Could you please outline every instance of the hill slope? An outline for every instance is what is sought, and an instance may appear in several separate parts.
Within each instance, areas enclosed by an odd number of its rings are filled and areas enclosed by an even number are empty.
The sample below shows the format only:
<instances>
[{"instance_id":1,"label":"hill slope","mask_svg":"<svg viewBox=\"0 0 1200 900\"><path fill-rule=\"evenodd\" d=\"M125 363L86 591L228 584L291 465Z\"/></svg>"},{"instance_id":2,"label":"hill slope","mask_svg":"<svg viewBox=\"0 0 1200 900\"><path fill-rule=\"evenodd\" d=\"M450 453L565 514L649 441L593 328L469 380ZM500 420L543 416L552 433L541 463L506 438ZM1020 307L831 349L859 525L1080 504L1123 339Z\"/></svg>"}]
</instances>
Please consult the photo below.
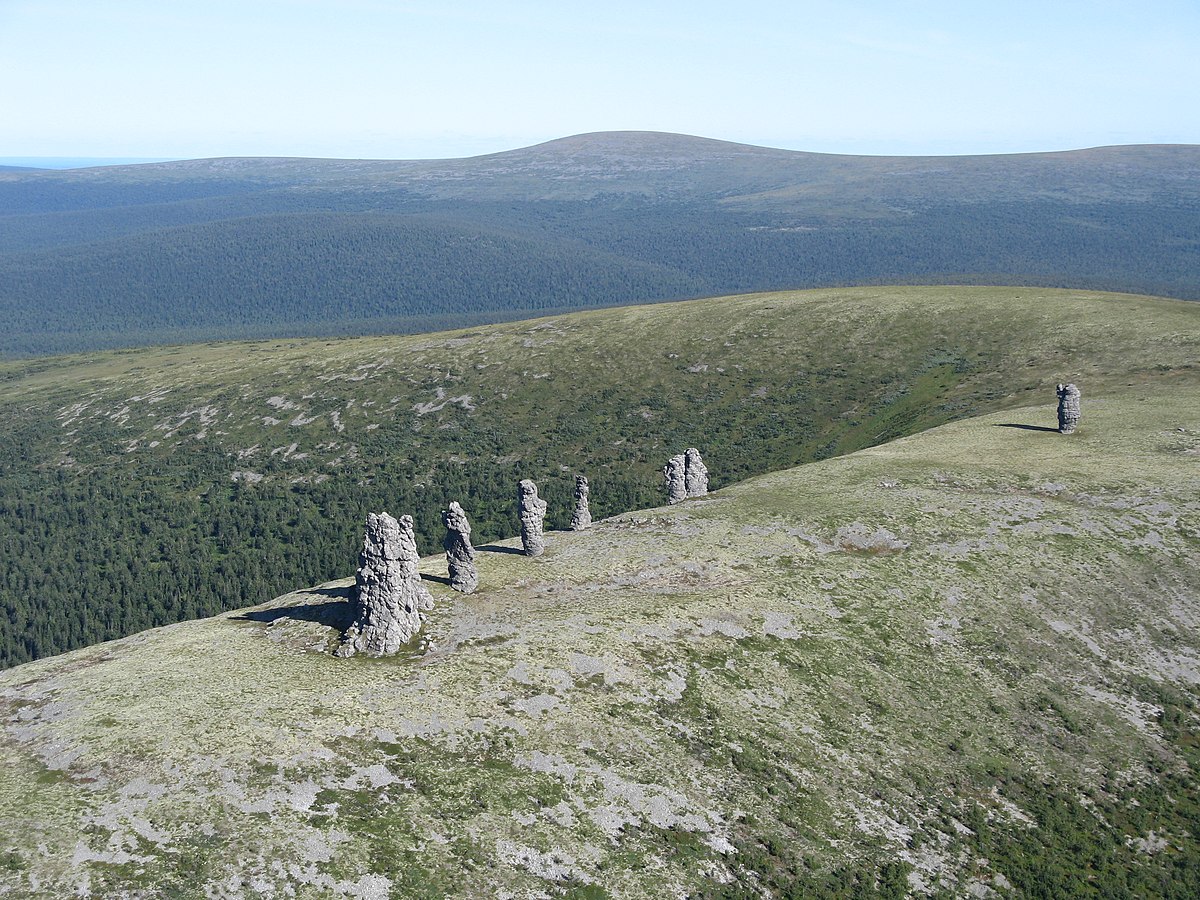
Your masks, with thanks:
<instances>
[{"instance_id":1,"label":"hill slope","mask_svg":"<svg viewBox=\"0 0 1200 900\"><path fill-rule=\"evenodd\" d=\"M347 605L344 580L227 616L171 626L0 674L4 886L14 891L59 896L533 896L605 897L900 896L905 889L953 894L1188 896L1200 874L1197 686L1200 682L1200 388L1164 382L1098 390L1085 397L1083 428L1070 439L1045 430L1054 410L1046 403L962 421L879 447L730 485L706 500L619 516L582 533L552 533L547 556L534 561L505 552L480 552L481 592L464 598L431 581L438 605L414 651L391 660L338 660L324 652ZM444 573L444 560L431 556L423 568L433 578Z\"/></svg>"},{"instance_id":2,"label":"hill slope","mask_svg":"<svg viewBox=\"0 0 1200 900\"><path fill-rule=\"evenodd\" d=\"M1130 146L1055 153L970 157L853 157L775 150L677 135L619 132L576 136L529 148L467 159L430 161L223 159L0 175L0 354L34 354L197 339L428 330L526 312L758 290L870 283L1015 283L1132 291L1200 299L1200 147Z\"/></svg>"},{"instance_id":3,"label":"hill slope","mask_svg":"<svg viewBox=\"0 0 1200 900\"><path fill-rule=\"evenodd\" d=\"M1086 400L1126 384L1200 384L1200 306L1176 301L1077 292L994 288L882 288L757 295L582 313L430 336L189 346L0 365L0 600L0 662L7 665L150 627L261 602L294 586L334 578L355 558L360 522L371 509L411 510L424 547L441 541L440 509L456 497L470 510L480 543L514 533L513 492L520 477L536 478L552 505L551 526L565 527L574 472L591 477L595 511L608 515L661 502L660 467L687 446L701 447L718 485L878 443L972 414L1051 400L1056 381L1078 380Z\"/></svg>"}]
</instances>

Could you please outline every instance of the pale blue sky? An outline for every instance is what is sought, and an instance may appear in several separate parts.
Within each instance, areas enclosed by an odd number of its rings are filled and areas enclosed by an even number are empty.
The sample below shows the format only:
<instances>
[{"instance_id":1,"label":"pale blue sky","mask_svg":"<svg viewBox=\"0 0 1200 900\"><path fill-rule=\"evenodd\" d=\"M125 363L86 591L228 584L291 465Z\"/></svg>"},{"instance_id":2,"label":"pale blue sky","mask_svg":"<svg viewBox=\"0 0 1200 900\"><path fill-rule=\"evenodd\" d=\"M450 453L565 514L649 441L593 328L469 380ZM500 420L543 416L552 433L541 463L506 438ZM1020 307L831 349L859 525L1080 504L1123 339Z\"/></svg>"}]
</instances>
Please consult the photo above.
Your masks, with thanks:
<instances>
[{"instance_id":1,"label":"pale blue sky","mask_svg":"<svg viewBox=\"0 0 1200 900\"><path fill-rule=\"evenodd\" d=\"M1012 152L1129 143L1200 143L1200 0L1008 0L902 0L759 2L622 2L306 0L0 0L0 156L180 157L262 155L405 158L475 155L587 131L630 129L671 131L795 149L880 154Z\"/></svg>"}]
</instances>

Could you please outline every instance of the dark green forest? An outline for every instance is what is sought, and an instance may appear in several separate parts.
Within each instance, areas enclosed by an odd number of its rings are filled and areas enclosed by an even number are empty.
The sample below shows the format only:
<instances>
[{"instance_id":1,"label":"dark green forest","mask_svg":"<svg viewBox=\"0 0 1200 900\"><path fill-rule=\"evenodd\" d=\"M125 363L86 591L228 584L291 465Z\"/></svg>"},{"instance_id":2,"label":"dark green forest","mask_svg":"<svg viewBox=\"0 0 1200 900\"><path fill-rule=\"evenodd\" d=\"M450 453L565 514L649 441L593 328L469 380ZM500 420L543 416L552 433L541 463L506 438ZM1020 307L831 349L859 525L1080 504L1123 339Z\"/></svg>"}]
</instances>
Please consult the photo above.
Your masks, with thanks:
<instances>
[{"instance_id":1,"label":"dark green forest","mask_svg":"<svg viewBox=\"0 0 1200 900\"><path fill-rule=\"evenodd\" d=\"M696 205L645 204L613 209L595 203L541 203L515 210L487 204L428 213L291 213L170 227L102 241L0 254L0 316L5 324L0 350L15 355L194 340L332 334L402 333L474 324L538 312L749 291L876 283L977 283L1073 286L1200 299L1200 203L1166 205L1035 202L930 208L900 220L830 221L769 217Z\"/></svg>"},{"instance_id":2,"label":"dark green forest","mask_svg":"<svg viewBox=\"0 0 1200 900\"><path fill-rule=\"evenodd\" d=\"M844 157L770 150L667 135L613 136L559 142L490 157L448 161L218 160L60 172L0 173L0 357L206 340L417 332L519 318L524 314L764 290L874 284L1002 284L1080 287L1200 300L1200 154L1190 147L1123 147L1064 153L935 158Z\"/></svg>"}]
</instances>

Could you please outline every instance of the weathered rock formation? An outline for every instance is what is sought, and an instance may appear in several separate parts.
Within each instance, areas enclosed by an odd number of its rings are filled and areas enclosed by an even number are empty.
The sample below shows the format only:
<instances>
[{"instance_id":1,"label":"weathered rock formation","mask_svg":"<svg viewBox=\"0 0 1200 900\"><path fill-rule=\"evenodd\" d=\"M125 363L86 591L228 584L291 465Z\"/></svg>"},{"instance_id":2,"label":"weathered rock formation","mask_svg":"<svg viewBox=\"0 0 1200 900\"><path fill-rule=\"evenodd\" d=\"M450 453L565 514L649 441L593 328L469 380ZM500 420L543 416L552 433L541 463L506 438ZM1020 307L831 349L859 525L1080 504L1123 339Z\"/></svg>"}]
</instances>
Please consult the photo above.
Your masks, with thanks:
<instances>
[{"instance_id":1,"label":"weathered rock formation","mask_svg":"<svg viewBox=\"0 0 1200 900\"><path fill-rule=\"evenodd\" d=\"M679 454L671 458L663 469L663 473L668 492L668 503L673 504L678 503L687 498L686 475L686 458L684 454Z\"/></svg>"},{"instance_id":2,"label":"weathered rock formation","mask_svg":"<svg viewBox=\"0 0 1200 900\"><path fill-rule=\"evenodd\" d=\"M356 575L357 589L357 614L354 622L347 631L337 655L346 658L360 652L373 656L393 655L417 633L424 619L422 610L432 609L432 597L421 581L412 518L406 515L397 520L385 512L367 515L364 542Z\"/></svg>"},{"instance_id":3,"label":"weathered rock formation","mask_svg":"<svg viewBox=\"0 0 1200 900\"><path fill-rule=\"evenodd\" d=\"M708 495L708 471L703 462L699 451L695 448L689 448L685 454L685 481L686 493L688 497L696 497Z\"/></svg>"},{"instance_id":4,"label":"weathered rock formation","mask_svg":"<svg viewBox=\"0 0 1200 900\"><path fill-rule=\"evenodd\" d=\"M708 471L702 460L700 453L696 448L689 448L685 454L680 454L671 458L663 470L668 492L668 503L675 504L689 497L698 497L708 495Z\"/></svg>"},{"instance_id":5,"label":"weathered rock formation","mask_svg":"<svg viewBox=\"0 0 1200 900\"><path fill-rule=\"evenodd\" d=\"M531 480L525 479L520 481L518 495L522 542L524 551L527 556L534 557L540 556L544 551L545 546L543 534L544 520L547 508L546 502L538 497L536 484Z\"/></svg>"},{"instance_id":6,"label":"weathered rock formation","mask_svg":"<svg viewBox=\"0 0 1200 900\"><path fill-rule=\"evenodd\" d=\"M589 505L589 493L590 489L588 479L582 475L577 475L575 479L575 508L570 526L572 530L583 530L589 527L592 521Z\"/></svg>"},{"instance_id":7,"label":"weathered rock formation","mask_svg":"<svg viewBox=\"0 0 1200 900\"><path fill-rule=\"evenodd\" d=\"M1059 431L1063 434L1071 434L1076 430L1080 417L1080 390L1073 384L1061 384L1057 385L1058 408L1057 412Z\"/></svg>"},{"instance_id":8,"label":"weathered rock formation","mask_svg":"<svg viewBox=\"0 0 1200 900\"><path fill-rule=\"evenodd\" d=\"M464 511L458 502L451 502L448 509L442 512L443 519L447 532L444 543L447 558L450 586L455 590L465 593L472 593L478 587L478 573L474 562L475 552L470 540L471 526Z\"/></svg>"}]
</instances>

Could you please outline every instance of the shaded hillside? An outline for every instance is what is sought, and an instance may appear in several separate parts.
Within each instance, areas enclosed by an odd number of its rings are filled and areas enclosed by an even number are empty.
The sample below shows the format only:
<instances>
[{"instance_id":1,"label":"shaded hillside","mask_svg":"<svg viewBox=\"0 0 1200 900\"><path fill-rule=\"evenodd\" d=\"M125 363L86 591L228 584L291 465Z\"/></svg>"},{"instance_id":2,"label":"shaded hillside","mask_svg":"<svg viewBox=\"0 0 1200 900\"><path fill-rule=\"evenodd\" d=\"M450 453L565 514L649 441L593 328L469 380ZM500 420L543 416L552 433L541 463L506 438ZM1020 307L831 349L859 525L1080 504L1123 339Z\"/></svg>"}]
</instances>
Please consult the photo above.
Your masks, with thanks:
<instances>
[{"instance_id":1,"label":"shaded hillside","mask_svg":"<svg viewBox=\"0 0 1200 900\"><path fill-rule=\"evenodd\" d=\"M0 588L0 660L7 665L150 627L260 602L293 587L339 576L356 557L361 522L368 511L412 512L422 548L441 543L440 509L456 498L471 512L479 544L515 533L514 490L520 477L536 478L551 506L550 526L565 527L574 472L588 475L598 516L656 504L662 498L659 467L687 446L701 447L718 487L769 471L866 447L963 416L1043 402L1051 425L1054 383L1076 379L1087 401L1124 384L1195 383L1200 379L1200 306L1176 301L1076 292L995 288L879 288L745 296L591 312L428 336L184 346L0 365Z\"/></svg>"},{"instance_id":2,"label":"shaded hillside","mask_svg":"<svg viewBox=\"0 0 1200 900\"><path fill-rule=\"evenodd\" d=\"M581 533L553 533L544 558L481 551L482 590L465 598L432 581L437 603L416 646L392 660L337 660L326 652L347 609L346 579L226 616L187 623L20 667L0 675L1 891L42 896L305 897L556 896L572 898L1010 896L1192 897L1199 876L1200 480L1200 385L1167 371L1148 381L1107 368L1121 350L1095 345L1099 316L1072 338L1095 359L1081 430L1070 438L1045 430L1049 404L1018 406L846 456L730 485L706 499L618 516ZM1086 301L1136 321L1171 306L1112 298ZM523 331L543 353L589 317ZM1085 302L1044 296L1053 306L1023 314L1054 327L1054 308ZM1182 337L1161 317L1157 341L1182 348ZM852 302L841 309L853 333L867 326ZM764 325L766 307L741 310L751 329ZM446 572L443 558L427 558L422 569L435 580ZM1042 376L1034 347L1023 376Z\"/></svg>"},{"instance_id":3,"label":"shaded hillside","mask_svg":"<svg viewBox=\"0 0 1200 900\"><path fill-rule=\"evenodd\" d=\"M774 150L676 135L623 132L576 136L521 150L461 160L420 161L220 159L0 175L0 353L31 354L191 339L423 330L435 316L465 325L525 310L572 308L732 292L867 283L1012 283L1124 290L1200 299L1200 147L1132 146L1054 153L975 157L853 157ZM481 286L477 273L493 275L496 292Z\"/></svg>"}]
</instances>

